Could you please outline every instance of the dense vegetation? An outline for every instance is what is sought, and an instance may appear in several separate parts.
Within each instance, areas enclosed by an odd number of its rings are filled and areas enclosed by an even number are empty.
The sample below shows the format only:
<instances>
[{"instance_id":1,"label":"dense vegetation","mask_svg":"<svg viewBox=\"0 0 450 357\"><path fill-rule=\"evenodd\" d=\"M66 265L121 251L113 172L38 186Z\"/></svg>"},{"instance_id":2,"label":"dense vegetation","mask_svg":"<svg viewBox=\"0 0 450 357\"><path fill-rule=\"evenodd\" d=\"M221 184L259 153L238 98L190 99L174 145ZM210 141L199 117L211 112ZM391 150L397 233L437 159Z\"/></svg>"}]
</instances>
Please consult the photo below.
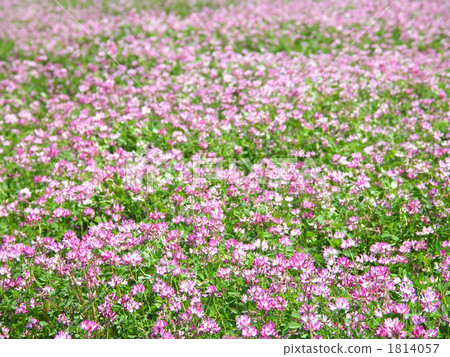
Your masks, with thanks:
<instances>
[{"instance_id":1,"label":"dense vegetation","mask_svg":"<svg viewBox=\"0 0 450 357\"><path fill-rule=\"evenodd\" d=\"M449 2L440 0L398 0L392 4L374 0L316 1L139 1L37 1L1 0L0 5L0 309L0 338L19 338L449 338L450 169L448 20Z\"/></svg>"}]
</instances>

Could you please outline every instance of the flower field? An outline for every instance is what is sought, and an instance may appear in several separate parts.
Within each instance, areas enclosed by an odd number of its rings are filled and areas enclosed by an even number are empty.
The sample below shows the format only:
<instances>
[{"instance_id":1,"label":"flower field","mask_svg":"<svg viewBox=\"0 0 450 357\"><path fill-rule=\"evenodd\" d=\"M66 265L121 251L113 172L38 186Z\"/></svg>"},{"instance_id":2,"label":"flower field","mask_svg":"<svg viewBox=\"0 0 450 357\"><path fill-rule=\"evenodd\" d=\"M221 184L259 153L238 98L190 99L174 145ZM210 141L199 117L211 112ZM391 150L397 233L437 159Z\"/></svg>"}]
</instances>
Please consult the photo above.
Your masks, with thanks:
<instances>
[{"instance_id":1,"label":"flower field","mask_svg":"<svg viewBox=\"0 0 450 357\"><path fill-rule=\"evenodd\" d=\"M40 1L0 0L0 338L403 338L450 338L450 231L449 0L300 0L228 0L110 1L80 0Z\"/></svg>"}]
</instances>

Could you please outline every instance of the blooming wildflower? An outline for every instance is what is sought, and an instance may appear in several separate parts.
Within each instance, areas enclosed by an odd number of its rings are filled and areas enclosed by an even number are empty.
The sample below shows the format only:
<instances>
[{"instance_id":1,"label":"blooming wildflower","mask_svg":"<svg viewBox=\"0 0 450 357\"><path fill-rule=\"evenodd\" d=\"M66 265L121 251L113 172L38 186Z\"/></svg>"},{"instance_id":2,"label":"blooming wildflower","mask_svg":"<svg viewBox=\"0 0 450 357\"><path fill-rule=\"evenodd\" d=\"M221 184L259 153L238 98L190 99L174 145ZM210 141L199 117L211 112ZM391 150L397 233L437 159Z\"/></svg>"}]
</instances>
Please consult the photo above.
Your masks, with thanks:
<instances>
[{"instance_id":1,"label":"blooming wildflower","mask_svg":"<svg viewBox=\"0 0 450 357\"><path fill-rule=\"evenodd\" d=\"M330 311L341 310L348 311L350 305L347 299L343 298L337 298L335 301L335 303L330 303L329 306Z\"/></svg>"},{"instance_id":2,"label":"blooming wildflower","mask_svg":"<svg viewBox=\"0 0 450 357\"><path fill-rule=\"evenodd\" d=\"M411 215L417 214L419 211L421 207L421 205L420 201L416 200L414 200L409 202L407 203L409 204L405 204L404 207L407 213Z\"/></svg>"},{"instance_id":3,"label":"blooming wildflower","mask_svg":"<svg viewBox=\"0 0 450 357\"><path fill-rule=\"evenodd\" d=\"M303 323L303 329L309 331L317 331L321 329L322 325L323 324L319 321L317 316L311 313L312 314L305 314L301 316L301 320Z\"/></svg>"},{"instance_id":4,"label":"blooming wildflower","mask_svg":"<svg viewBox=\"0 0 450 357\"><path fill-rule=\"evenodd\" d=\"M135 266L139 264L143 259L139 253L140 252L136 251L131 253L126 254L122 257L122 261L124 265L130 265Z\"/></svg>"},{"instance_id":5,"label":"blooming wildflower","mask_svg":"<svg viewBox=\"0 0 450 357\"><path fill-rule=\"evenodd\" d=\"M154 333L160 334L160 333L165 330L163 329L167 326L167 322L163 320L157 320L154 325L152 331Z\"/></svg>"},{"instance_id":6,"label":"blooming wildflower","mask_svg":"<svg viewBox=\"0 0 450 357\"><path fill-rule=\"evenodd\" d=\"M237 327L240 329L244 329L242 328L250 326L251 322L251 318L244 314L245 315L241 315L237 317L236 316Z\"/></svg>"},{"instance_id":7,"label":"blooming wildflower","mask_svg":"<svg viewBox=\"0 0 450 357\"><path fill-rule=\"evenodd\" d=\"M117 276L113 274L111 279L108 283L109 286L113 287L118 286L127 285L128 283L126 280L119 276Z\"/></svg>"},{"instance_id":8,"label":"blooming wildflower","mask_svg":"<svg viewBox=\"0 0 450 357\"><path fill-rule=\"evenodd\" d=\"M141 309L139 308L144 304L141 302L137 302L133 300L130 300L123 303L123 304L127 311L131 313L135 310Z\"/></svg>"},{"instance_id":9,"label":"blooming wildflower","mask_svg":"<svg viewBox=\"0 0 450 357\"><path fill-rule=\"evenodd\" d=\"M398 318L392 319L393 318L388 318L376 329L375 333L377 337L378 336L388 338L405 338L406 336L406 331L403 330L404 326L404 325Z\"/></svg>"},{"instance_id":10,"label":"blooming wildflower","mask_svg":"<svg viewBox=\"0 0 450 357\"><path fill-rule=\"evenodd\" d=\"M426 332L423 326L419 325L416 325L412 331L411 333L414 338L425 338L426 334Z\"/></svg>"},{"instance_id":11,"label":"blooming wildflower","mask_svg":"<svg viewBox=\"0 0 450 357\"><path fill-rule=\"evenodd\" d=\"M26 328L28 329L32 329L34 328L38 330L42 330L42 326L40 324L39 320L36 319L32 317L28 323L27 322Z\"/></svg>"},{"instance_id":12,"label":"blooming wildflower","mask_svg":"<svg viewBox=\"0 0 450 357\"><path fill-rule=\"evenodd\" d=\"M416 235L423 235L421 236L432 234L436 232L434 231L433 227L423 227L422 231L416 232Z\"/></svg>"},{"instance_id":13,"label":"blooming wildflower","mask_svg":"<svg viewBox=\"0 0 450 357\"><path fill-rule=\"evenodd\" d=\"M70 339L72 338L70 334L68 332L62 331L60 330L57 335L55 335L54 339Z\"/></svg>"},{"instance_id":14,"label":"blooming wildflower","mask_svg":"<svg viewBox=\"0 0 450 357\"><path fill-rule=\"evenodd\" d=\"M31 192L28 188L24 188L19 191L18 196L19 200L26 200L31 197Z\"/></svg>"},{"instance_id":15,"label":"blooming wildflower","mask_svg":"<svg viewBox=\"0 0 450 357\"><path fill-rule=\"evenodd\" d=\"M16 309L14 313L17 314L23 313L24 314L28 313L27 307L26 303L20 303L18 307Z\"/></svg>"},{"instance_id":16,"label":"blooming wildflower","mask_svg":"<svg viewBox=\"0 0 450 357\"><path fill-rule=\"evenodd\" d=\"M401 303L399 304L395 304L395 306L393 310L395 313L404 315L406 318L406 314L410 313L410 308L405 304Z\"/></svg>"},{"instance_id":17,"label":"blooming wildflower","mask_svg":"<svg viewBox=\"0 0 450 357\"><path fill-rule=\"evenodd\" d=\"M448 89L443 75L448 65L449 42L445 39L447 1L401 1L399 14L386 18L386 23L366 29L365 42L357 41L349 53L343 53L323 79L318 70L384 5L374 0L351 1L351 10L339 2L251 0L228 6L228 1L213 2L181 18L165 5L153 11L131 11L126 1L114 1L114 13L89 5L70 8L74 18L88 19L86 25L102 42L107 54L58 14L37 1L29 9L19 1L4 1L0 7L1 29L9 48L0 59L0 213L4 234L0 234L0 289L7 306L0 313L0 337L71 338L63 327L82 322L77 331L86 337L130 337L134 330L127 327L139 316L148 320L151 338L193 338L228 335L237 338L285 338L297 304L300 330L311 337L442 338L447 333L443 294L450 279L450 242L447 237L449 172ZM119 70L109 54L119 56L128 73ZM227 325L225 332L220 316L211 317L217 306ZM284 38L298 51L283 51ZM58 329L36 319L53 318ZM236 318L235 326L229 326L229 318ZM288 98L299 98L291 106ZM70 309L59 304L70 301Z\"/></svg>"},{"instance_id":18,"label":"blooming wildflower","mask_svg":"<svg viewBox=\"0 0 450 357\"><path fill-rule=\"evenodd\" d=\"M93 218L95 216L95 212L92 208L88 207L84 209L83 214L85 216L90 216L90 218Z\"/></svg>"},{"instance_id":19,"label":"blooming wildflower","mask_svg":"<svg viewBox=\"0 0 450 357\"><path fill-rule=\"evenodd\" d=\"M68 325L70 324L70 321L64 313L63 313L59 315L57 319L57 322L61 324Z\"/></svg>"},{"instance_id":20,"label":"blooming wildflower","mask_svg":"<svg viewBox=\"0 0 450 357\"><path fill-rule=\"evenodd\" d=\"M270 321L262 327L260 333L263 338L268 338L272 336L276 336L277 335L276 328L276 324L271 321Z\"/></svg>"},{"instance_id":21,"label":"blooming wildflower","mask_svg":"<svg viewBox=\"0 0 450 357\"><path fill-rule=\"evenodd\" d=\"M389 254L392 250L392 248L390 244L382 242L377 242L370 247L370 252L374 253L375 254Z\"/></svg>"},{"instance_id":22,"label":"blooming wildflower","mask_svg":"<svg viewBox=\"0 0 450 357\"><path fill-rule=\"evenodd\" d=\"M163 281L159 279L157 279L156 283L153 284L152 291L161 296L161 298L165 299L170 297L174 295L175 291L175 290L166 283Z\"/></svg>"},{"instance_id":23,"label":"blooming wildflower","mask_svg":"<svg viewBox=\"0 0 450 357\"><path fill-rule=\"evenodd\" d=\"M133 295L133 296L146 291L146 288L141 284L137 284L132 287L130 294Z\"/></svg>"},{"instance_id":24,"label":"blooming wildflower","mask_svg":"<svg viewBox=\"0 0 450 357\"><path fill-rule=\"evenodd\" d=\"M338 255L338 251L334 248L330 247L325 247L322 254L324 258L328 261L333 261L334 263L334 260L337 256Z\"/></svg>"},{"instance_id":25,"label":"blooming wildflower","mask_svg":"<svg viewBox=\"0 0 450 357\"><path fill-rule=\"evenodd\" d=\"M6 327L2 326L0 326L1 330L0 328L0 339L8 339L9 337L9 335L10 329Z\"/></svg>"},{"instance_id":26,"label":"blooming wildflower","mask_svg":"<svg viewBox=\"0 0 450 357\"><path fill-rule=\"evenodd\" d=\"M79 324L81 328L89 333L89 335L100 327L100 324L94 322L94 321L89 320L85 320Z\"/></svg>"},{"instance_id":27,"label":"blooming wildflower","mask_svg":"<svg viewBox=\"0 0 450 357\"><path fill-rule=\"evenodd\" d=\"M420 303L422 307L423 311L430 313L436 311L437 309L441 304L439 295L430 287L425 290L425 291L421 293L420 299Z\"/></svg>"},{"instance_id":28,"label":"blooming wildflower","mask_svg":"<svg viewBox=\"0 0 450 357\"><path fill-rule=\"evenodd\" d=\"M202 324L199 329L199 331L205 333L209 333L214 334L220 332L221 328L219 327L217 323L214 319L207 318L203 320Z\"/></svg>"},{"instance_id":29,"label":"blooming wildflower","mask_svg":"<svg viewBox=\"0 0 450 357\"><path fill-rule=\"evenodd\" d=\"M340 232L336 232L333 236L334 239L341 239L345 238L345 233L341 231Z\"/></svg>"},{"instance_id":30,"label":"blooming wildflower","mask_svg":"<svg viewBox=\"0 0 450 357\"><path fill-rule=\"evenodd\" d=\"M164 339L175 339L175 336L172 336L174 335L168 332L165 331L161 333L161 338Z\"/></svg>"},{"instance_id":31,"label":"blooming wildflower","mask_svg":"<svg viewBox=\"0 0 450 357\"><path fill-rule=\"evenodd\" d=\"M427 320L426 319L424 316L414 315L412 315L411 318L411 322L415 325L425 324Z\"/></svg>"},{"instance_id":32,"label":"blooming wildflower","mask_svg":"<svg viewBox=\"0 0 450 357\"><path fill-rule=\"evenodd\" d=\"M251 326L247 326L242 329L242 336L245 338L257 337L258 335L258 331L255 327Z\"/></svg>"},{"instance_id":33,"label":"blooming wildflower","mask_svg":"<svg viewBox=\"0 0 450 357\"><path fill-rule=\"evenodd\" d=\"M220 297L222 294L218 292L218 291L217 287L213 285L209 285L206 290L204 295L202 296L207 296L214 295L218 297Z\"/></svg>"},{"instance_id":34,"label":"blooming wildflower","mask_svg":"<svg viewBox=\"0 0 450 357\"><path fill-rule=\"evenodd\" d=\"M219 268L217 273L217 277L220 278L227 280L229 279L229 276L231 272L231 268Z\"/></svg>"},{"instance_id":35,"label":"blooming wildflower","mask_svg":"<svg viewBox=\"0 0 450 357\"><path fill-rule=\"evenodd\" d=\"M342 241L341 245L340 245L342 249L345 249L350 248L356 245L356 242L351 238L350 238L346 240L342 240Z\"/></svg>"},{"instance_id":36,"label":"blooming wildflower","mask_svg":"<svg viewBox=\"0 0 450 357\"><path fill-rule=\"evenodd\" d=\"M190 295L196 295L198 294L198 290L195 287L197 283L196 281L192 280L183 280L179 285L180 292L189 294Z\"/></svg>"}]
</instances>

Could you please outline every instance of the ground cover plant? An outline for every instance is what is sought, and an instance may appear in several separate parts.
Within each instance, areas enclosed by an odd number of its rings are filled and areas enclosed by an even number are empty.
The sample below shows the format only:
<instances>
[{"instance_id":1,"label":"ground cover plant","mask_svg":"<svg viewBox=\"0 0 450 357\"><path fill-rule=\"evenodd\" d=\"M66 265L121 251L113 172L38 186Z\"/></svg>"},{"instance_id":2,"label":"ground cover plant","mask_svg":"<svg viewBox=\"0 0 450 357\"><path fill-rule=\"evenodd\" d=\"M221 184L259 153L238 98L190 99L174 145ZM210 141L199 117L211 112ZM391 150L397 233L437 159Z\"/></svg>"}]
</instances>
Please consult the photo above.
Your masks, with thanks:
<instances>
[{"instance_id":1,"label":"ground cover plant","mask_svg":"<svg viewBox=\"0 0 450 357\"><path fill-rule=\"evenodd\" d=\"M450 338L449 317L450 244L448 28L449 2L440 0L244 1L41 1L0 0L0 338Z\"/></svg>"}]
</instances>

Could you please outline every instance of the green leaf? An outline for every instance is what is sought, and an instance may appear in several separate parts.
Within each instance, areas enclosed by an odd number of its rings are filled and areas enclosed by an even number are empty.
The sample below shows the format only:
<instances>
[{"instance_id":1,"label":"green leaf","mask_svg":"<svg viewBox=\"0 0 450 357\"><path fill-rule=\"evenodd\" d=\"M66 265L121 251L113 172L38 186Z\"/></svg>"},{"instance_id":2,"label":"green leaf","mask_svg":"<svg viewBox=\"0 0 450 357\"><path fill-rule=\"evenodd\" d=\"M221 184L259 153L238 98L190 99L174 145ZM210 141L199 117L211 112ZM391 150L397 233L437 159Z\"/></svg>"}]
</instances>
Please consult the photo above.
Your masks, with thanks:
<instances>
[{"instance_id":1,"label":"green leaf","mask_svg":"<svg viewBox=\"0 0 450 357\"><path fill-rule=\"evenodd\" d=\"M298 329L302 328L302 325L296 322L290 322L288 326L288 328L293 329Z\"/></svg>"},{"instance_id":2,"label":"green leaf","mask_svg":"<svg viewBox=\"0 0 450 357\"><path fill-rule=\"evenodd\" d=\"M295 312L292 312L291 316L295 318L301 318L300 314L298 312L294 311Z\"/></svg>"}]
</instances>

